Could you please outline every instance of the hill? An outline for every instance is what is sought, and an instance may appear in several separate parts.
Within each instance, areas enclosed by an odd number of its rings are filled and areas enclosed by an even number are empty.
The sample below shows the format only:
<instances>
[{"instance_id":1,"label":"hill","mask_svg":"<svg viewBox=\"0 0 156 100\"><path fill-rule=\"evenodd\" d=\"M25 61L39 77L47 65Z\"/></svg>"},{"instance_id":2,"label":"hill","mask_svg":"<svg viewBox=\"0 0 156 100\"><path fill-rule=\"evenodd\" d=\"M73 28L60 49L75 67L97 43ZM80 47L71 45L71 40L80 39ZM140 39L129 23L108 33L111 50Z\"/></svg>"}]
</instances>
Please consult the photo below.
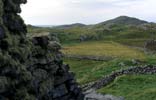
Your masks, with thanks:
<instances>
[{"instance_id":1,"label":"hill","mask_svg":"<svg viewBox=\"0 0 156 100\"><path fill-rule=\"evenodd\" d=\"M120 16L114 19L109 20L98 24L99 25L110 25L114 24L127 25L137 25L146 24L149 22L141 20L136 18L125 16Z\"/></svg>"},{"instance_id":2,"label":"hill","mask_svg":"<svg viewBox=\"0 0 156 100\"><path fill-rule=\"evenodd\" d=\"M53 28L62 29L67 29L75 27L83 27L87 25L79 23L73 23L75 24L64 25L56 26Z\"/></svg>"}]
</instances>

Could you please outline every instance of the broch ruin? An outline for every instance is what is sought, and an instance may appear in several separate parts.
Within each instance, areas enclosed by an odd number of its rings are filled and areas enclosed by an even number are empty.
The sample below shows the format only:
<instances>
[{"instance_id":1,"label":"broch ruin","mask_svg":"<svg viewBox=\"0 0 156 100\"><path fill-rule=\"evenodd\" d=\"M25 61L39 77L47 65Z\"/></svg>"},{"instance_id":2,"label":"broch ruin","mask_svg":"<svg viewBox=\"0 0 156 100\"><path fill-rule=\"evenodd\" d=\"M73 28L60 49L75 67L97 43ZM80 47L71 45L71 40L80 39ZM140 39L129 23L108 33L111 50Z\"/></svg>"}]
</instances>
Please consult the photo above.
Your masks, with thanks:
<instances>
[{"instance_id":1,"label":"broch ruin","mask_svg":"<svg viewBox=\"0 0 156 100\"><path fill-rule=\"evenodd\" d=\"M26 36L27 31L26 26L23 21L19 14L21 11L20 4L28 2L25 0L0 0L0 100L83 100L84 96L81 90L76 82L74 78L74 74L69 71L69 66L63 64L62 55L60 51L61 46L55 41L47 36L42 36L34 37L33 39L29 40Z\"/></svg>"}]
</instances>

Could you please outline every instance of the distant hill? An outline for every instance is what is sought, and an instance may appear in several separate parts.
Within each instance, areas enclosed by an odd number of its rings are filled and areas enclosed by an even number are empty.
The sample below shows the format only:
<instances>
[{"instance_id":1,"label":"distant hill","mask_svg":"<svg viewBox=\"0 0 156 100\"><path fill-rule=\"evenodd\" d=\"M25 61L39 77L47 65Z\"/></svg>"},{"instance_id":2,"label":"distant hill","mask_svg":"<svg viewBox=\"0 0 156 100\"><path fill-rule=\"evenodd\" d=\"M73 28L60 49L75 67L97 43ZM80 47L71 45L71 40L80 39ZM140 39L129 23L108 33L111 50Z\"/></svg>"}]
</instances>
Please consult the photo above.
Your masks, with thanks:
<instances>
[{"instance_id":1,"label":"distant hill","mask_svg":"<svg viewBox=\"0 0 156 100\"><path fill-rule=\"evenodd\" d=\"M120 16L114 19L109 20L98 24L96 25L110 25L114 24L123 25L137 25L146 24L149 22L141 20L136 18L125 16Z\"/></svg>"},{"instance_id":2,"label":"distant hill","mask_svg":"<svg viewBox=\"0 0 156 100\"><path fill-rule=\"evenodd\" d=\"M29 31L29 32L32 37L33 33L42 33L49 32L57 35L61 42L62 43L66 44L70 43L88 41L107 41L111 40L112 41L116 41L125 44L139 46L143 46L146 40L155 39L156 39L156 24L154 23L150 23L146 21L141 20L136 18L125 16L121 16L114 19L103 22L96 24L91 25L87 25L79 23L72 24L68 25L63 25L57 26L50 28L39 28L31 26L28 27Z\"/></svg>"},{"instance_id":3,"label":"distant hill","mask_svg":"<svg viewBox=\"0 0 156 100\"><path fill-rule=\"evenodd\" d=\"M28 25L29 28L30 26L35 28L39 27L46 28L61 29L65 29L78 28L85 28L83 27L88 28L94 28L107 27L113 25L123 25L121 26L125 25L138 26L138 25L149 24L149 22L142 20L132 17L124 16L119 16L119 17L109 20L102 22L97 24L87 25L81 23L77 23L64 25L60 25L56 26L52 25L40 25L36 26Z\"/></svg>"},{"instance_id":4,"label":"distant hill","mask_svg":"<svg viewBox=\"0 0 156 100\"><path fill-rule=\"evenodd\" d=\"M83 27L87 25L79 23L73 23L75 24L64 25L56 26L53 28L62 29L67 29L75 27Z\"/></svg>"}]
</instances>

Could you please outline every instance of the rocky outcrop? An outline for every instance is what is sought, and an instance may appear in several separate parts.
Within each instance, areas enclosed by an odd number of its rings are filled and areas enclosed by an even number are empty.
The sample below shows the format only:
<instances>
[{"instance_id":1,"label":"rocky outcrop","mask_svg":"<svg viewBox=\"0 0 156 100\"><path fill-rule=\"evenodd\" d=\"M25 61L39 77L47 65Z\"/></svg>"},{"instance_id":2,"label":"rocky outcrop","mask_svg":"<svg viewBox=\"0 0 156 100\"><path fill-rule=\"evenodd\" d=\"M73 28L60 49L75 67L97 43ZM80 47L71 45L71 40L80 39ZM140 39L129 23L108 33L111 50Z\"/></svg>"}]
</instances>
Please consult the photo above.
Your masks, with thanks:
<instances>
[{"instance_id":1,"label":"rocky outcrop","mask_svg":"<svg viewBox=\"0 0 156 100\"><path fill-rule=\"evenodd\" d=\"M83 95L79 87L74 78L74 74L69 71L69 66L63 64L62 53L59 51L61 48L60 44L53 39L46 36L40 36L34 37L30 41L26 36L27 30L23 20L19 15L21 11L20 4L22 3L26 3L26 0L0 0L0 100L83 100Z\"/></svg>"}]
</instances>

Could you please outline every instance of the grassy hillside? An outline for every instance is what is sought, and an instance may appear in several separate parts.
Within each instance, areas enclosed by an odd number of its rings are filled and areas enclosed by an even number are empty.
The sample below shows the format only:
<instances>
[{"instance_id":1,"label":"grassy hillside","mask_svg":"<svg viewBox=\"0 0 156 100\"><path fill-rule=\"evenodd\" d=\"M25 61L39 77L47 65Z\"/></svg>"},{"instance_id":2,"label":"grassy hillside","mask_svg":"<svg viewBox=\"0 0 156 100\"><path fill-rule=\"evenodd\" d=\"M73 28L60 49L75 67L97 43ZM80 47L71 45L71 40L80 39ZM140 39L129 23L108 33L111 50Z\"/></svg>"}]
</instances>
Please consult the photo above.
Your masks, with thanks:
<instances>
[{"instance_id":1,"label":"grassy hillside","mask_svg":"<svg viewBox=\"0 0 156 100\"><path fill-rule=\"evenodd\" d=\"M126 100L156 100L156 75L127 75L119 77L114 81L114 82L107 86L97 91L101 92L99 93L105 93L103 94L107 93L112 94L118 96L124 96Z\"/></svg>"},{"instance_id":2,"label":"grassy hillside","mask_svg":"<svg viewBox=\"0 0 156 100\"><path fill-rule=\"evenodd\" d=\"M141 46L142 47L147 40L151 39L156 38L156 24L152 23L149 23L145 21L140 20L135 18L125 16L121 16L114 19L97 24L93 25L86 25L78 23L76 24L67 25L63 25L51 28L45 28L33 27L29 25L28 29L29 31L29 36L31 36L33 34L48 32L54 34L56 34L60 40L60 41L62 44L77 43L87 41L100 41L102 40L109 41L109 40L117 42L124 44L135 46ZM133 42L133 39L138 40L134 43L130 43ZM134 44L136 43L136 45Z\"/></svg>"},{"instance_id":3,"label":"grassy hillside","mask_svg":"<svg viewBox=\"0 0 156 100\"><path fill-rule=\"evenodd\" d=\"M145 21L135 18L126 16L120 16L114 19L103 22L98 25L106 25L115 24L128 25L136 25L145 24L149 22Z\"/></svg>"},{"instance_id":4,"label":"grassy hillside","mask_svg":"<svg viewBox=\"0 0 156 100\"><path fill-rule=\"evenodd\" d=\"M59 29L65 29L74 28L72 27L77 28L87 26L85 24L77 23L74 24L66 25L55 26L54 28Z\"/></svg>"}]
</instances>

